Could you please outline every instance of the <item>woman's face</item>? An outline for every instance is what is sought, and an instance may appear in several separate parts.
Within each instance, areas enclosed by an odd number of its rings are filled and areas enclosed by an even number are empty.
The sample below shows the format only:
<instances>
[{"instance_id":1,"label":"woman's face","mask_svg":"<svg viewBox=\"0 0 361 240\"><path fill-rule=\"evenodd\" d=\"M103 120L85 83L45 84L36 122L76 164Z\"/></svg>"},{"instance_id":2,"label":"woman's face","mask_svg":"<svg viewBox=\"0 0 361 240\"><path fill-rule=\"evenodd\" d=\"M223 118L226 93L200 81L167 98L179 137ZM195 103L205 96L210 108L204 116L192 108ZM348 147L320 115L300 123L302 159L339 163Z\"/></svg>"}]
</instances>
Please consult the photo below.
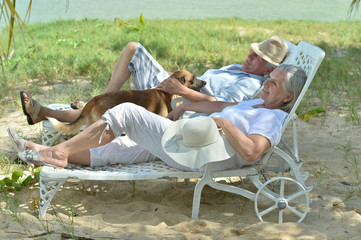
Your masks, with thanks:
<instances>
[{"instance_id":1,"label":"woman's face","mask_svg":"<svg viewBox=\"0 0 361 240\"><path fill-rule=\"evenodd\" d=\"M264 104L272 108L280 108L286 103L292 100L293 96L293 94L286 94L284 87L284 82L286 79L286 72L283 72L285 71L278 69L276 69L270 73L270 77L263 83L264 87L260 94L260 97L264 100Z\"/></svg>"}]
</instances>

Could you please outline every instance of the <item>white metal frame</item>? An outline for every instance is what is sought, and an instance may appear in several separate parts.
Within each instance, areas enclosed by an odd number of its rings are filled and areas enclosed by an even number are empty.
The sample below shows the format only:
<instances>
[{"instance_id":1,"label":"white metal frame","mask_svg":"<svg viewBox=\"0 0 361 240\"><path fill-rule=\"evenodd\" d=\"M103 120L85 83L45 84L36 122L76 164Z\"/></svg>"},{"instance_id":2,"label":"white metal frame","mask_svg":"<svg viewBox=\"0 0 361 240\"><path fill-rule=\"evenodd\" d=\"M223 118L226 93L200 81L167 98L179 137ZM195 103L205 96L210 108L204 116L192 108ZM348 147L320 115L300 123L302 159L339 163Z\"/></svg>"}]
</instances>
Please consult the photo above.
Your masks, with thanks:
<instances>
[{"instance_id":1,"label":"white metal frame","mask_svg":"<svg viewBox=\"0 0 361 240\"><path fill-rule=\"evenodd\" d=\"M192 219L198 219L200 204L201 193L204 186L208 185L216 189L233 193L243 196L251 200L255 201L255 211L260 221L263 221L264 216L273 211L279 211L278 218L279 223L284 222L284 210L288 209L292 213L298 218L297 222L301 222L305 217L308 211L309 203L308 193L312 190L312 186L306 186L305 182L309 174L301 172L302 161L298 156L296 120L297 118L295 111L306 92L317 70L323 59L325 54L323 50L309 43L302 41L296 46L292 52L289 63L301 66L306 71L308 78L305 86L285 122L283 128L283 132L291 120L293 121L294 141L294 151L290 146L286 145L291 154L288 154L277 146L270 149L264 154L258 165L235 170L231 170L215 172L210 171L211 167L211 163L208 164L204 173L200 172L186 172L177 170L166 165L160 160L144 163L128 165L117 165L93 168L76 166L69 164L65 169L56 169L49 167L43 167L40 176L40 205L39 218L44 217L51 201L58 189L69 179L96 180L134 180L157 179L178 178L182 179L197 178L201 179L196 185L194 191L192 214ZM215 178L224 177L231 177L233 176L241 176L246 177L259 189L255 193L242 188L217 182ZM286 196L285 189L286 182L297 185L298 192L290 196ZM261 196L265 196L273 205L265 210L260 212L259 207ZM261 178L265 171L269 171L282 174L280 176L270 179L266 179L264 183ZM290 205L299 198L304 197L301 203L305 206L304 210L300 211ZM268 163L273 155L278 156L278 164L271 167ZM269 187L275 183L279 183L280 190L276 193ZM282 176L285 171L292 171L294 179ZM50 127L44 123L44 131L54 131L46 128ZM54 143L52 139L47 139L45 143ZM288 165L288 169L284 168Z\"/></svg>"}]
</instances>

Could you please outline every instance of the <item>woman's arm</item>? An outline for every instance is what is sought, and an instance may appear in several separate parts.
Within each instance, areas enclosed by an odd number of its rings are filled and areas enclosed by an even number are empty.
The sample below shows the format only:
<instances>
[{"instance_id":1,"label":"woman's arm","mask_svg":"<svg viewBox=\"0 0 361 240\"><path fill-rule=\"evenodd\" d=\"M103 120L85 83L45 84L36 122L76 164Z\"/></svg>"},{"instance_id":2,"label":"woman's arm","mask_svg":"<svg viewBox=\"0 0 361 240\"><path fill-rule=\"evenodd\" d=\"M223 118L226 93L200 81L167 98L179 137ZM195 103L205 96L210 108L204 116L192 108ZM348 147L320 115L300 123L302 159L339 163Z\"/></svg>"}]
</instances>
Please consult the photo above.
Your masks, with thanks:
<instances>
[{"instance_id":1,"label":"woman's arm","mask_svg":"<svg viewBox=\"0 0 361 240\"><path fill-rule=\"evenodd\" d=\"M196 112L201 113L211 114L215 112L221 112L224 108L230 106L238 104L234 102L221 102L215 101L217 102L198 102L186 103L182 104L169 113L167 117L168 118L174 121L179 119L185 111L192 111Z\"/></svg>"},{"instance_id":2,"label":"woman's arm","mask_svg":"<svg viewBox=\"0 0 361 240\"><path fill-rule=\"evenodd\" d=\"M252 134L247 136L233 125L228 119L216 117L213 118L219 128L220 127L222 129L227 139L232 146L246 162L251 162L255 160L271 147L270 141L265 137L260 135Z\"/></svg>"}]
</instances>

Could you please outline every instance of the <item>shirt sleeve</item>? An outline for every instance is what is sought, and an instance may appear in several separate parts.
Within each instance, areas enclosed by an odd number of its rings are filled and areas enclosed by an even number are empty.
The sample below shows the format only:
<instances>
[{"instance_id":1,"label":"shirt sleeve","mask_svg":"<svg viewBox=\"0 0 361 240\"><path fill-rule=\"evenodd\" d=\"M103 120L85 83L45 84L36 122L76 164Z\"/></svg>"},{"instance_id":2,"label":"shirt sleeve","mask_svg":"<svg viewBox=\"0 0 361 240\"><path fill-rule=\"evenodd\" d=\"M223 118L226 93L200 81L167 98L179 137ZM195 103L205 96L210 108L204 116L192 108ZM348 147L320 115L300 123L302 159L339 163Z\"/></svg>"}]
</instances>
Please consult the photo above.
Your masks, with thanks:
<instances>
[{"instance_id":1,"label":"shirt sleeve","mask_svg":"<svg viewBox=\"0 0 361 240\"><path fill-rule=\"evenodd\" d=\"M265 137L270 141L272 147L273 146L277 145L280 141L282 136L282 129L283 123L288 114L280 110L274 110L272 111L265 111L260 114L260 116L251 123L250 128L248 135L252 134L256 134L261 135Z\"/></svg>"}]
</instances>

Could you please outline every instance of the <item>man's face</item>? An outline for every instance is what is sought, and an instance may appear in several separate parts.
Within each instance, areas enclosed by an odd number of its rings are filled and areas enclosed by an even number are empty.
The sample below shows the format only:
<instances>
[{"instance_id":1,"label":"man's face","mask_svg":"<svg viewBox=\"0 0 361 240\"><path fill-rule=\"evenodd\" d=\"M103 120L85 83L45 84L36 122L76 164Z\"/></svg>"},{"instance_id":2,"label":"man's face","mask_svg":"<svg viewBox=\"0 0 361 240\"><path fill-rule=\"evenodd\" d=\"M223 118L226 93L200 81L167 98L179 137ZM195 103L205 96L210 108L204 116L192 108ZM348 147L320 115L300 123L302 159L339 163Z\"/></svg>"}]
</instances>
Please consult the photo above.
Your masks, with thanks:
<instances>
[{"instance_id":1,"label":"man's face","mask_svg":"<svg viewBox=\"0 0 361 240\"><path fill-rule=\"evenodd\" d=\"M254 74L262 76L270 73L273 69L268 67L267 66L268 62L259 56L253 51L248 55L248 57L243 64L242 71L244 71L248 73Z\"/></svg>"}]
</instances>

